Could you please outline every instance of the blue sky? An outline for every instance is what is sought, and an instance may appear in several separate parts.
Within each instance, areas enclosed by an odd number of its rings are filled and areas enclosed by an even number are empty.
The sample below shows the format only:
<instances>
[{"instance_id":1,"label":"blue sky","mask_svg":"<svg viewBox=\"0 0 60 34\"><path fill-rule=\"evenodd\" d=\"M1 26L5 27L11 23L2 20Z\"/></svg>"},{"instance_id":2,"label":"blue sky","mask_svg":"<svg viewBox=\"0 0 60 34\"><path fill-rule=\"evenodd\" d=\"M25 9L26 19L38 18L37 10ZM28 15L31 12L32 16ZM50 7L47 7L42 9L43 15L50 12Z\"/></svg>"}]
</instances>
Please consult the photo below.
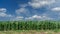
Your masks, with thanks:
<instances>
[{"instance_id":1,"label":"blue sky","mask_svg":"<svg viewBox=\"0 0 60 34\"><path fill-rule=\"evenodd\" d=\"M60 0L0 0L0 21L9 20L36 20L34 19L39 20L60 20L60 7L59 3L60 5Z\"/></svg>"}]
</instances>

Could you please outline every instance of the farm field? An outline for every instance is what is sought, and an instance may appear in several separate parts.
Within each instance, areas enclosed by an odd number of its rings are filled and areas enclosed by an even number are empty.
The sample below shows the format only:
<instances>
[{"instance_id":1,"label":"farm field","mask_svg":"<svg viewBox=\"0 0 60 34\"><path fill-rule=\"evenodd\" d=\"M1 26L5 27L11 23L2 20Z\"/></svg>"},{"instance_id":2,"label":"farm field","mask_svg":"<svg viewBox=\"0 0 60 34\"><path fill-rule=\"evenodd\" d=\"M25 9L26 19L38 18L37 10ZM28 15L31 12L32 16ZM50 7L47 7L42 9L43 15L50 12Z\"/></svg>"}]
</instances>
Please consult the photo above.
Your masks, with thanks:
<instances>
[{"instance_id":1,"label":"farm field","mask_svg":"<svg viewBox=\"0 0 60 34\"><path fill-rule=\"evenodd\" d=\"M51 30L60 29L60 21L50 21L44 20L46 21L0 21L0 31L4 31L13 30L43 30L41 29L46 30Z\"/></svg>"},{"instance_id":2,"label":"farm field","mask_svg":"<svg viewBox=\"0 0 60 34\"><path fill-rule=\"evenodd\" d=\"M57 32L50 30L45 31L43 30L38 31L34 30L28 30L30 31L26 30L23 30L19 31L0 31L0 34L60 34L60 32Z\"/></svg>"},{"instance_id":3,"label":"farm field","mask_svg":"<svg viewBox=\"0 0 60 34\"><path fill-rule=\"evenodd\" d=\"M0 34L60 34L60 21L50 21L47 20L43 21L0 21Z\"/></svg>"},{"instance_id":4,"label":"farm field","mask_svg":"<svg viewBox=\"0 0 60 34\"><path fill-rule=\"evenodd\" d=\"M60 0L0 0L0 34L60 34Z\"/></svg>"}]
</instances>

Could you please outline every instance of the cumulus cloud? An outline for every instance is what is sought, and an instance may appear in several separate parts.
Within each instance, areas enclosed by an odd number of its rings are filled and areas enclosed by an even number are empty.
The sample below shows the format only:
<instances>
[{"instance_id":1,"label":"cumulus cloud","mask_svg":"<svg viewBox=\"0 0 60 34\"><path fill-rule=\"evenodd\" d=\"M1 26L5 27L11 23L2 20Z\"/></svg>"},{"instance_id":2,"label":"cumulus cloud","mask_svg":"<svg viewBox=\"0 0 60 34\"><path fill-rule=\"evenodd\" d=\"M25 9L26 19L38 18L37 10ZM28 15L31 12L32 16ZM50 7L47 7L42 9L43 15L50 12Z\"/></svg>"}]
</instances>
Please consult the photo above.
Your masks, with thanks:
<instances>
[{"instance_id":1,"label":"cumulus cloud","mask_svg":"<svg viewBox=\"0 0 60 34\"><path fill-rule=\"evenodd\" d=\"M52 8L52 11L60 11L60 7L54 7L56 8Z\"/></svg>"},{"instance_id":2,"label":"cumulus cloud","mask_svg":"<svg viewBox=\"0 0 60 34\"><path fill-rule=\"evenodd\" d=\"M34 15L31 17L26 18L24 19L31 20L35 20L33 19L42 20L50 20L54 19L46 16L44 16Z\"/></svg>"},{"instance_id":3,"label":"cumulus cloud","mask_svg":"<svg viewBox=\"0 0 60 34\"><path fill-rule=\"evenodd\" d=\"M9 14L7 14L6 17L13 17L13 15Z\"/></svg>"},{"instance_id":4,"label":"cumulus cloud","mask_svg":"<svg viewBox=\"0 0 60 34\"><path fill-rule=\"evenodd\" d=\"M11 14L1 13L0 12L0 17L13 17Z\"/></svg>"},{"instance_id":5,"label":"cumulus cloud","mask_svg":"<svg viewBox=\"0 0 60 34\"><path fill-rule=\"evenodd\" d=\"M36 18L38 19L42 17L41 16L35 15L31 17Z\"/></svg>"},{"instance_id":6,"label":"cumulus cloud","mask_svg":"<svg viewBox=\"0 0 60 34\"><path fill-rule=\"evenodd\" d=\"M16 10L17 15L20 15L26 17L25 19L29 20L28 19L34 20L33 19L40 19L40 20L52 20L53 18L51 18L52 16L51 17L50 16L42 15L45 12L46 13L47 12L49 15L51 14L51 11L49 11L51 7L49 8L47 7L46 6L49 6L56 2L55 0L32 0L28 2L28 4L22 4L22 5L20 5L20 8ZM52 10L58 10L56 8L54 9L54 8ZM19 18L21 18L21 17L18 17L18 20L19 20ZM41 15L40 15L40 12L41 12ZM28 17L25 16L27 15ZM30 7L32 7L32 9ZM34 14L36 14L35 16ZM31 16L29 17L29 15ZM45 6L43 7L43 6ZM39 9L39 8L41 8ZM30 10L32 10L30 11ZM32 11L34 11L32 12ZM34 9L33 8L34 8ZM36 9L36 10L35 9ZM43 11L43 12L42 12ZM30 12L31 12L31 13ZM49 13L48 12L49 12ZM24 15L23 15L24 14Z\"/></svg>"},{"instance_id":7,"label":"cumulus cloud","mask_svg":"<svg viewBox=\"0 0 60 34\"><path fill-rule=\"evenodd\" d=\"M15 18L20 19L25 18L22 16L18 16Z\"/></svg>"},{"instance_id":8,"label":"cumulus cloud","mask_svg":"<svg viewBox=\"0 0 60 34\"><path fill-rule=\"evenodd\" d=\"M5 8L0 8L0 12L6 12L8 10Z\"/></svg>"},{"instance_id":9,"label":"cumulus cloud","mask_svg":"<svg viewBox=\"0 0 60 34\"><path fill-rule=\"evenodd\" d=\"M27 17L31 15L30 11L28 10L30 9L28 9L24 7L25 8L20 8L16 10L16 14L22 16L27 16Z\"/></svg>"},{"instance_id":10,"label":"cumulus cloud","mask_svg":"<svg viewBox=\"0 0 60 34\"><path fill-rule=\"evenodd\" d=\"M55 3L55 0L33 0L30 2L27 3L34 8L39 8L46 5L51 5L49 4Z\"/></svg>"},{"instance_id":11,"label":"cumulus cloud","mask_svg":"<svg viewBox=\"0 0 60 34\"><path fill-rule=\"evenodd\" d=\"M28 6L28 4L23 4L19 5L19 6L23 8Z\"/></svg>"},{"instance_id":12,"label":"cumulus cloud","mask_svg":"<svg viewBox=\"0 0 60 34\"><path fill-rule=\"evenodd\" d=\"M10 20L16 21L21 20L23 20L24 17L22 16L14 16L16 17L12 17Z\"/></svg>"},{"instance_id":13,"label":"cumulus cloud","mask_svg":"<svg viewBox=\"0 0 60 34\"><path fill-rule=\"evenodd\" d=\"M40 19L41 17L42 16L34 15L32 16L24 19L29 19L33 20L34 19Z\"/></svg>"},{"instance_id":14,"label":"cumulus cloud","mask_svg":"<svg viewBox=\"0 0 60 34\"><path fill-rule=\"evenodd\" d=\"M3 13L0 13L0 17L4 17L8 14Z\"/></svg>"},{"instance_id":15,"label":"cumulus cloud","mask_svg":"<svg viewBox=\"0 0 60 34\"><path fill-rule=\"evenodd\" d=\"M8 14L6 14L7 9L5 8L0 8L0 17L12 17L12 15Z\"/></svg>"},{"instance_id":16,"label":"cumulus cloud","mask_svg":"<svg viewBox=\"0 0 60 34\"><path fill-rule=\"evenodd\" d=\"M5 12L8 10L5 8L0 8L0 17L3 17L7 15Z\"/></svg>"},{"instance_id":17,"label":"cumulus cloud","mask_svg":"<svg viewBox=\"0 0 60 34\"><path fill-rule=\"evenodd\" d=\"M25 13L29 10L25 8L19 8L21 9L17 9L16 12L17 14L24 13Z\"/></svg>"}]
</instances>

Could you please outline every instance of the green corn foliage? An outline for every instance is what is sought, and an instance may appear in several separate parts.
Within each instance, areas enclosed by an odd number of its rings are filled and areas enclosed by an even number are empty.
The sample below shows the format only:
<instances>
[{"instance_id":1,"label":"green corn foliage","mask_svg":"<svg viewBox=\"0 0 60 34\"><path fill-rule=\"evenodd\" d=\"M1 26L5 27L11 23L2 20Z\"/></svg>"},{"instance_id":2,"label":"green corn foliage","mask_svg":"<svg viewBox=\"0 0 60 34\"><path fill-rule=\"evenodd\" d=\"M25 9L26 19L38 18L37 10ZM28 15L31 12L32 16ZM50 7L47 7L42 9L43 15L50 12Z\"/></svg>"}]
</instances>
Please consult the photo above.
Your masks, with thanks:
<instances>
[{"instance_id":1,"label":"green corn foliage","mask_svg":"<svg viewBox=\"0 0 60 34\"><path fill-rule=\"evenodd\" d=\"M46 30L51 30L60 29L60 22L56 21L50 21L44 20L46 21L0 21L0 31L4 31L7 30L5 31L10 30L43 30L41 29Z\"/></svg>"}]
</instances>

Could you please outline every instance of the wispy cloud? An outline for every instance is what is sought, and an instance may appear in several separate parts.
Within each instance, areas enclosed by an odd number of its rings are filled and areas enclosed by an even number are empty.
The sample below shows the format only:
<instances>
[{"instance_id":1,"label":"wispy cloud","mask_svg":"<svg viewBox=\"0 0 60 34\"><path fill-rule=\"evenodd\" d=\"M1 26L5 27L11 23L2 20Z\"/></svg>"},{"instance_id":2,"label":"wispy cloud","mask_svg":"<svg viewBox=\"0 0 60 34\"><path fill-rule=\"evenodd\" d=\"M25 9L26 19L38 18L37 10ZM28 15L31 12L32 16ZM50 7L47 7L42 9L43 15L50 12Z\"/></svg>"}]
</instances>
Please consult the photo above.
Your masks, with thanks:
<instances>
[{"instance_id":1,"label":"wispy cloud","mask_svg":"<svg viewBox=\"0 0 60 34\"><path fill-rule=\"evenodd\" d=\"M52 8L52 11L60 11L60 7L54 7L56 8Z\"/></svg>"},{"instance_id":2,"label":"wispy cloud","mask_svg":"<svg viewBox=\"0 0 60 34\"><path fill-rule=\"evenodd\" d=\"M20 4L18 5L18 9L15 10L16 14L16 15L13 16L13 15L5 13L7 12L7 9L5 8L0 8L0 17L12 17L9 19L14 20L23 20L21 19L26 20L36 20L34 19L41 20L52 20L56 18L60 17L59 13L60 11L60 6L56 6L60 4L57 3L60 3L60 2L57 1L59 0L32 0L28 1L25 5L25 2L24 4ZM58 11L58 12L57 13L57 11Z\"/></svg>"},{"instance_id":3,"label":"wispy cloud","mask_svg":"<svg viewBox=\"0 0 60 34\"><path fill-rule=\"evenodd\" d=\"M50 6L51 4L56 3L56 0L32 0L28 2L27 4L21 4L21 5L19 5L20 7L19 9L16 10L16 14L25 17L24 19L28 20L28 19L34 20L34 19L37 19L37 20L53 20L54 18L51 17L55 16L53 15L53 16L51 16L52 15L51 12L53 13L52 11L57 10L56 8L51 8L51 6ZM49 6L49 7L46 7L46 5ZM43 13L43 14L40 14L40 12ZM43 15L45 13L46 15ZM50 7L51 9L48 8ZM29 15L31 15L30 17ZM30 11L30 10L32 10ZM51 11L51 10L53 10ZM26 15L28 15L26 16ZM48 15L46 16L46 15ZM27 8L26 8L27 7ZM32 8L31 8L32 7ZM45 8L45 9L44 8ZM42 10L41 10L42 9ZM47 11L48 10L48 11ZM43 13L44 12L44 13ZM55 13L54 13L55 14ZM28 16L28 17L27 17Z\"/></svg>"},{"instance_id":4,"label":"wispy cloud","mask_svg":"<svg viewBox=\"0 0 60 34\"><path fill-rule=\"evenodd\" d=\"M48 5L55 3L55 0L33 0L30 2L27 3L34 8L39 8L43 6Z\"/></svg>"},{"instance_id":5,"label":"wispy cloud","mask_svg":"<svg viewBox=\"0 0 60 34\"><path fill-rule=\"evenodd\" d=\"M0 12L6 12L8 10L5 8L0 8Z\"/></svg>"},{"instance_id":6,"label":"wispy cloud","mask_svg":"<svg viewBox=\"0 0 60 34\"><path fill-rule=\"evenodd\" d=\"M7 11L7 9L5 8L0 8L0 17L12 17L12 15L6 13Z\"/></svg>"},{"instance_id":7,"label":"wispy cloud","mask_svg":"<svg viewBox=\"0 0 60 34\"><path fill-rule=\"evenodd\" d=\"M18 14L23 13L25 13L29 10L25 8L20 8L16 10L17 15Z\"/></svg>"},{"instance_id":8,"label":"wispy cloud","mask_svg":"<svg viewBox=\"0 0 60 34\"><path fill-rule=\"evenodd\" d=\"M45 16L36 15L34 15L32 16L24 19L29 20L53 20L53 18L48 17L44 15Z\"/></svg>"}]
</instances>

